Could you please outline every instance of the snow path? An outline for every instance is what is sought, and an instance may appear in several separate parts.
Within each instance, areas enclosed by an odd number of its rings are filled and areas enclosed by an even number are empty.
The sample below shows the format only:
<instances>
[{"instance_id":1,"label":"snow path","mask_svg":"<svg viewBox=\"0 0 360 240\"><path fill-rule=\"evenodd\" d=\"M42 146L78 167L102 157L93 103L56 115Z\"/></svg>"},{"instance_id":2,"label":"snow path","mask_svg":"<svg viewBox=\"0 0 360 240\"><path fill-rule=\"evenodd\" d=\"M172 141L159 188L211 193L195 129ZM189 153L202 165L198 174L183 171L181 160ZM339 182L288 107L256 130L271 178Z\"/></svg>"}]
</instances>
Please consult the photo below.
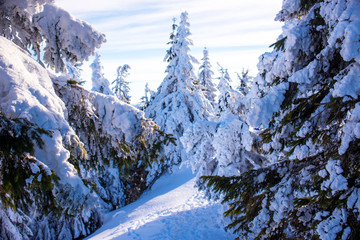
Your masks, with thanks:
<instances>
[{"instance_id":1,"label":"snow path","mask_svg":"<svg viewBox=\"0 0 360 240\"><path fill-rule=\"evenodd\" d=\"M175 171L162 177L153 185L152 189L144 193L139 200L120 209L109 213L104 220L104 225L88 238L90 240L110 239L125 240L129 239L144 240L172 239L181 240L202 239L206 240L217 239L233 239L236 237L229 232L225 232L220 222L221 217L219 211L221 208L220 204L209 200L200 192L194 187L195 177L188 168Z\"/></svg>"}]
</instances>

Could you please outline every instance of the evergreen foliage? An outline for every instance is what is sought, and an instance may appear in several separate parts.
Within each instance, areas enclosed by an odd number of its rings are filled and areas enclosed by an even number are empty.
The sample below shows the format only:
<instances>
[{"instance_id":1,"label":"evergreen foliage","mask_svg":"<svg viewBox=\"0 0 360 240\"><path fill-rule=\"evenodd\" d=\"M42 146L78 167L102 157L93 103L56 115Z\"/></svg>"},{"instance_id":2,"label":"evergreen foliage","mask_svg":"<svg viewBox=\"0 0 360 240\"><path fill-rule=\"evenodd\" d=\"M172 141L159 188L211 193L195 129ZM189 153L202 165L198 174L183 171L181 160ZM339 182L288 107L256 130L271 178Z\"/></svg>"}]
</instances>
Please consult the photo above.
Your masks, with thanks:
<instances>
[{"instance_id":1,"label":"evergreen foliage","mask_svg":"<svg viewBox=\"0 0 360 240\"><path fill-rule=\"evenodd\" d=\"M51 193L56 177L52 174L48 177L54 178L47 182L46 177L48 174L40 162L33 157L34 153L34 142L40 146L44 145L40 134L50 134L49 132L35 126L26 120L22 119L12 120L5 118L1 113L0 118L0 134L1 146L0 150L1 166L0 184L1 194L1 201L7 209L10 205L16 211L18 207L24 210L28 209L28 205L33 205L32 201L37 200L39 205L52 205L40 210L45 214L49 213L52 208L57 207L55 201L54 197ZM22 190L28 186L37 187L36 192L30 193ZM42 198L33 198L29 195L44 194ZM37 168L40 170L33 173L32 168ZM37 176L45 174L43 178ZM31 183L26 179L32 179Z\"/></svg>"},{"instance_id":2,"label":"evergreen foliage","mask_svg":"<svg viewBox=\"0 0 360 240\"><path fill-rule=\"evenodd\" d=\"M214 73L211 69L211 65L209 60L208 49L204 47L203 54L203 58L201 59L203 63L199 68L200 71L199 76L197 81L198 85L198 86L203 92L205 96L209 101L210 103L214 104L215 102L216 93L216 89L214 84L212 80L212 77Z\"/></svg>"},{"instance_id":3,"label":"evergreen foliage","mask_svg":"<svg viewBox=\"0 0 360 240\"><path fill-rule=\"evenodd\" d=\"M188 12L183 12L180 18L180 22L178 28L174 21L172 28L172 32L170 35L170 41L167 43L171 45L165 56L164 61L169 62L166 71L167 75L164 80L166 79L168 80L163 82L159 88L163 93L170 93L187 89L190 90L194 90L193 82L196 78L193 72L193 63L197 63L197 61L194 57L190 55L190 46L194 44L189 37L191 34L189 29L190 25L188 21Z\"/></svg>"},{"instance_id":4,"label":"evergreen foliage","mask_svg":"<svg viewBox=\"0 0 360 240\"><path fill-rule=\"evenodd\" d=\"M119 66L117 69L117 78L111 83L116 85L113 88L113 90L116 96L122 101L126 103L130 104L130 98L129 93L130 91L129 82L124 79L129 75L130 66L126 64L122 65L124 66Z\"/></svg>"},{"instance_id":5,"label":"evergreen foliage","mask_svg":"<svg viewBox=\"0 0 360 240\"><path fill-rule=\"evenodd\" d=\"M7 239L26 238L33 239L72 239L86 236L97 229L102 223L102 212L116 209L137 200L144 190L152 184L147 178L148 170L152 164L165 158L163 147L174 143L174 139L160 130L152 121L145 119L142 113L134 111L130 106L123 105L114 97L109 97L116 109L125 113L128 107L128 114L134 114L134 129L118 128L115 134L107 131L105 126L108 116L104 113L95 111L95 103L101 110L104 106L99 100L104 98L104 95L88 92L80 87L67 82L66 77L53 79L59 95L66 104L69 112L69 122L75 130L77 135L68 133L64 137L63 144L70 153L67 160L76 170L73 174L79 175L82 183L73 187L51 169L48 165L44 164L45 159L36 157L39 151L49 147L45 141L46 137L52 137L53 131L45 130L25 119L13 119L0 115L0 189L0 220L1 224L0 238ZM129 117L123 114L123 121ZM131 131L132 137L129 136L127 131ZM158 177L162 172L157 172ZM99 206L94 210L94 205Z\"/></svg>"},{"instance_id":6,"label":"evergreen foliage","mask_svg":"<svg viewBox=\"0 0 360 240\"><path fill-rule=\"evenodd\" d=\"M108 80L105 77L102 71L103 69L103 67L100 59L101 55L98 53L96 53L95 58L93 62L90 66L90 67L92 70L92 79L91 77L92 83L92 91L94 91L108 95L113 95L113 93L110 89L110 84Z\"/></svg>"},{"instance_id":7,"label":"evergreen foliage","mask_svg":"<svg viewBox=\"0 0 360 240\"><path fill-rule=\"evenodd\" d=\"M231 80L227 70L222 68L219 63L221 76L218 87L220 93L218 99L216 115L201 121L196 121L188 127L180 139L187 153L187 159L182 163L192 167L193 172L197 171L197 184L200 188L204 187L199 178L200 176L209 175L222 175L229 176L241 173L253 168L257 168L263 165L264 158L255 153L251 153L252 142L258 138L250 132L249 126L243 120L243 106L241 101L243 97L241 93L233 89L230 84Z\"/></svg>"},{"instance_id":8,"label":"evergreen foliage","mask_svg":"<svg viewBox=\"0 0 360 240\"><path fill-rule=\"evenodd\" d=\"M115 209L136 200L144 190L150 186L154 178L146 178L153 162L161 162L165 157L163 147L174 143L174 139L160 130L152 121L145 118L144 113L126 104L120 102L116 97L86 91L79 86L79 76L75 65L94 52L95 48L104 40L102 35L95 39L98 33L85 23L73 19L69 14L46 1L36 1L18 0L16 1L0 1L1 25L7 25L0 31L8 31L2 34L24 48L30 47L23 37L34 37L32 31L35 25L45 27L39 33L46 28L44 58L51 58L49 64L54 66L56 71L64 71L65 62L69 63L69 74L61 76L54 76L31 58L30 54L3 37L0 37L0 82L2 87L0 116L0 239L77 239L85 237L101 226L104 212ZM99 79L104 80L101 70L101 64L99 60L95 65ZM106 93L108 84L103 85L102 93ZM153 172L159 176L162 168ZM10 32L18 29L19 33ZM67 37L72 39L70 44Z\"/></svg>"},{"instance_id":9,"label":"evergreen foliage","mask_svg":"<svg viewBox=\"0 0 360 240\"><path fill-rule=\"evenodd\" d=\"M281 239L292 238L311 239L319 237L323 239L337 239L342 236L346 239L356 239L359 234L359 225L356 201L358 197L358 185L354 180L359 178L359 173L351 169L341 169L341 161L325 161L323 153L298 161L287 160L258 170L251 170L239 176L226 177L214 176L201 178L217 193L224 194L223 201L228 207L224 215L232 219L231 223L226 227L233 230L241 239ZM346 163L357 168L358 164L352 160ZM345 172L352 172L348 178L343 177ZM340 188L334 185L341 183L346 184ZM352 179L351 183L346 179Z\"/></svg>"},{"instance_id":10,"label":"evergreen foliage","mask_svg":"<svg viewBox=\"0 0 360 240\"><path fill-rule=\"evenodd\" d=\"M242 173L254 168L260 168L265 160L257 154L251 152L254 136L250 133L248 125L238 116L228 112L227 114L222 114L222 116L211 121L200 121L193 124L187 129L181 139L182 142L188 155L188 160L183 162L191 167L195 173L197 170L197 185L203 188L204 186L199 179L200 176L217 175L224 176L230 176Z\"/></svg>"},{"instance_id":11,"label":"evergreen foliage","mask_svg":"<svg viewBox=\"0 0 360 240\"><path fill-rule=\"evenodd\" d=\"M176 23L176 18L173 18L172 31L170 34L169 38L169 42L167 44L171 45L170 46L170 47L166 52L166 54L164 58L164 62L169 62L174 58L177 56L175 50L175 46L177 42L176 35L176 31L178 26ZM169 64L165 72L169 72L168 71L171 65Z\"/></svg>"},{"instance_id":12,"label":"evergreen foliage","mask_svg":"<svg viewBox=\"0 0 360 240\"><path fill-rule=\"evenodd\" d=\"M238 91L244 96L246 96L249 91L249 90L251 87L252 81L253 79L254 78L249 75L249 70L247 69L242 69L241 76L238 72L237 75L238 79L240 83L239 84L237 88Z\"/></svg>"},{"instance_id":13,"label":"evergreen foliage","mask_svg":"<svg viewBox=\"0 0 360 240\"><path fill-rule=\"evenodd\" d=\"M248 111L246 115L247 121L251 126L270 126L261 134L262 140L259 150L269 162L268 166L233 177L203 177L215 191L224 195L223 201L227 206L226 216L231 217L231 222L228 226L242 239L357 239L359 235L359 226L360 174L358 166L359 148L359 115L360 109L358 84L354 82L360 78L360 63L358 39L360 40L358 14L360 7L359 1L302 1L288 0L283 2L283 9L276 18L285 21L284 31L275 45L274 52L262 55L259 65L259 73L255 80L255 85L247 96Z\"/></svg>"},{"instance_id":14,"label":"evergreen foliage","mask_svg":"<svg viewBox=\"0 0 360 240\"><path fill-rule=\"evenodd\" d=\"M100 226L101 222L98 211L95 210L88 212L88 217L81 218L81 214L88 210L85 201L74 200L78 197L72 192L71 188L60 182L60 178L55 173L55 172L35 157L34 158L35 147L45 148L42 135L51 135L51 132L40 128L25 119L9 119L1 115L0 120L1 124L0 137L2 143L0 150L0 165L1 169L0 180L1 203L0 212L0 221L2 225L0 233L0 237L4 239L15 239L19 237L26 239L66 239L61 237L62 230L56 223L67 229L67 236L77 237L84 236L88 233L93 231ZM74 221L78 221L79 226L82 226L83 231L76 230L76 227L69 222L70 220ZM49 231L52 231L55 236L51 236Z\"/></svg>"},{"instance_id":15,"label":"evergreen foliage","mask_svg":"<svg viewBox=\"0 0 360 240\"><path fill-rule=\"evenodd\" d=\"M217 108L217 114L219 117L222 113L223 114L231 113L236 115L240 115L242 107L241 104L241 100L243 96L237 91L233 89L231 85L232 79L231 79L227 69L225 69L219 64L218 64L220 68L219 71L221 74L217 88L219 91L218 101Z\"/></svg>"},{"instance_id":16,"label":"evergreen foliage","mask_svg":"<svg viewBox=\"0 0 360 240\"><path fill-rule=\"evenodd\" d=\"M153 170L168 167L179 163L187 158L185 151L180 141L180 137L184 134L185 129L192 123L206 119L211 115L212 108L210 104L203 95L193 84L196 78L193 72L193 64L196 60L190 54L190 46L193 44L190 38L190 32L187 12L183 12L180 18L180 22L177 28L174 21L169 43L171 46L167 52L164 60L168 62L166 70L167 74L157 91L153 99L145 110L146 117L152 118L157 125L165 132L172 135L176 140L176 144L165 149L167 157L164 162L157 166L153 166Z\"/></svg>"},{"instance_id":17,"label":"evergreen foliage","mask_svg":"<svg viewBox=\"0 0 360 240\"><path fill-rule=\"evenodd\" d=\"M31 0L3 0L0 4L0 34L26 50L30 47L34 52L42 64L41 56L43 56L43 61L48 65L54 68L58 72L66 72L66 61L72 64L86 60L89 56L94 54L94 50L99 47L105 40L105 36L94 29L88 24L71 16L68 12L54 5L52 0L35 1ZM46 46L42 49L41 47L42 43Z\"/></svg>"},{"instance_id":18,"label":"evergreen foliage","mask_svg":"<svg viewBox=\"0 0 360 240\"><path fill-rule=\"evenodd\" d=\"M145 88L145 93L143 97L141 99L141 105L140 109L144 111L147 108L151 101L153 101L155 93L154 91L149 88L148 83L146 83Z\"/></svg>"},{"instance_id":19,"label":"evergreen foliage","mask_svg":"<svg viewBox=\"0 0 360 240\"><path fill-rule=\"evenodd\" d=\"M174 139L169 135L160 130L153 122L145 118L141 112L137 112L131 107L121 102L112 96L101 96L85 90L79 87L58 84L57 91L62 100L64 101L69 112L69 122L73 127L80 140L84 144L83 148L87 155L86 159L78 157L73 150L74 156L68 160L75 166L84 182L100 196L110 210L118 208L135 201L141 194L152 182L147 180L148 168L151 168L152 164L162 161L165 157L163 148L168 145L174 143ZM132 126L129 130L121 126L116 126L119 116L116 114L122 114L122 122L131 119L139 124ZM108 129L106 122L112 125L112 129ZM105 107L108 109L104 111L100 111L96 109L102 109ZM160 175L161 169L155 174Z\"/></svg>"},{"instance_id":20,"label":"evergreen foliage","mask_svg":"<svg viewBox=\"0 0 360 240\"><path fill-rule=\"evenodd\" d=\"M81 63L75 63L74 65L70 63L67 62L66 65L67 70L67 74L69 77L68 83L73 84L77 84L81 85L85 83L86 82L81 79L81 74L82 70L81 68L83 64Z\"/></svg>"}]
</instances>

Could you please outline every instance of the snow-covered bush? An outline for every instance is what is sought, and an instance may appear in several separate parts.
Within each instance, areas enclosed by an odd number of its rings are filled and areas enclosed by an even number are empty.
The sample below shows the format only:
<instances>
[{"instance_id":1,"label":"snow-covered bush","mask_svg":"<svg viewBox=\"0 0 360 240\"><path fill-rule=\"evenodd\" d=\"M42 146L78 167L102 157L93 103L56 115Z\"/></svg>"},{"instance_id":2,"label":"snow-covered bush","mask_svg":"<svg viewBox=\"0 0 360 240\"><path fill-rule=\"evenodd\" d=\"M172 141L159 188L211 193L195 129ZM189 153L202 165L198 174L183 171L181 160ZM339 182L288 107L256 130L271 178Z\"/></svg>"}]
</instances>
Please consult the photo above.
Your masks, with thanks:
<instances>
[{"instance_id":1,"label":"snow-covered bush","mask_svg":"<svg viewBox=\"0 0 360 240\"><path fill-rule=\"evenodd\" d=\"M263 126L268 127L262 135L262 151L271 164L267 167L249 171L239 176L229 177L205 177L215 190L225 195L223 202L228 204L229 208L225 215L232 217L232 222L228 227L235 230L240 238L255 239L282 239L287 238L318 239L356 239L359 235L359 225L360 219L358 206L360 179L358 168L359 149L360 145L358 130L359 120L359 90L357 82L360 77L359 45L360 35L360 2L355 0L321 0L317 1L287 0L283 2L283 9L277 16L278 20L285 21L283 32L274 46L274 52L263 54L258 65L259 73L255 80L253 89L247 94L245 103L249 110L246 117L248 124L255 127Z\"/></svg>"}]
</instances>

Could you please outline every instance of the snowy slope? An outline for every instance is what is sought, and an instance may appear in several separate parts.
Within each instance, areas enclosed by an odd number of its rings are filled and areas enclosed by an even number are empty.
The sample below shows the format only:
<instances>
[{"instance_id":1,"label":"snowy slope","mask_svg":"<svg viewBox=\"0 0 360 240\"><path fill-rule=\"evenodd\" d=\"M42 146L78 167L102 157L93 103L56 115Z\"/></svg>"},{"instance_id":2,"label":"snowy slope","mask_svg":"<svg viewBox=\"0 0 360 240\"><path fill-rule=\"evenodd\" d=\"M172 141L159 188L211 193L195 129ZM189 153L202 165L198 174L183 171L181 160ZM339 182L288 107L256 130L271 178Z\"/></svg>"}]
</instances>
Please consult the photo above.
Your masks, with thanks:
<instances>
[{"instance_id":1,"label":"snowy slope","mask_svg":"<svg viewBox=\"0 0 360 240\"><path fill-rule=\"evenodd\" d=\"M173 173L163 176L153 185L152 189L145 192L139 200L118 210L109 213L105 218L104 225L88 238L88 240L113 239L123 240L128 239L144 239L149 240L154 239L175 239L179 240L184 239L204 239L208 240L215 239L233 239L236 237L229 232L225 232L219 216L221 208L220 204L213 201L209 201L205 196L194 187L195 180L195 176L190 169L176 169Z\"/></svg>"}]
</instances>

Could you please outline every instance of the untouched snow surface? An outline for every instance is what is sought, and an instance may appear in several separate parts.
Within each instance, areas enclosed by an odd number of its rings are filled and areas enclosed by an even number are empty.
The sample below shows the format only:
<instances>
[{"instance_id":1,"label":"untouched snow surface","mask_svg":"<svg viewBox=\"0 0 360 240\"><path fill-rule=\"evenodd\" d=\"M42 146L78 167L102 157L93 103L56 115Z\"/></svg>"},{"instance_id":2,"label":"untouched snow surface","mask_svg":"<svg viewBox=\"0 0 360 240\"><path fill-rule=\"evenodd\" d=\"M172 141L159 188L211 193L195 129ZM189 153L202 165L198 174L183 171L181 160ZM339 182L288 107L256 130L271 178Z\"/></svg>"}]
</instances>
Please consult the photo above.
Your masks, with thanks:
<instances>
[{"instance_id":1,"label":"untouched snow surface","mask_svg":"<svg viewBox=\"0 0 360 240\"><path fill-rule=\"evenodd\" d=\"M105 217L103 226L87 239L90 240L110 239L125 240L129 239L144 240L172 239L181 240L202 239L206 240L233 239L236 237L229 232L226 232L220 219L221 205L216 202L208 200L203 193L198 191L194 186L195 180L195 176L190 169L183 168L175 170L172 174L168 174L162 177L155 183L151 189L144 193L138 201L110 213Z\"/></svg>"}]
</instances>

